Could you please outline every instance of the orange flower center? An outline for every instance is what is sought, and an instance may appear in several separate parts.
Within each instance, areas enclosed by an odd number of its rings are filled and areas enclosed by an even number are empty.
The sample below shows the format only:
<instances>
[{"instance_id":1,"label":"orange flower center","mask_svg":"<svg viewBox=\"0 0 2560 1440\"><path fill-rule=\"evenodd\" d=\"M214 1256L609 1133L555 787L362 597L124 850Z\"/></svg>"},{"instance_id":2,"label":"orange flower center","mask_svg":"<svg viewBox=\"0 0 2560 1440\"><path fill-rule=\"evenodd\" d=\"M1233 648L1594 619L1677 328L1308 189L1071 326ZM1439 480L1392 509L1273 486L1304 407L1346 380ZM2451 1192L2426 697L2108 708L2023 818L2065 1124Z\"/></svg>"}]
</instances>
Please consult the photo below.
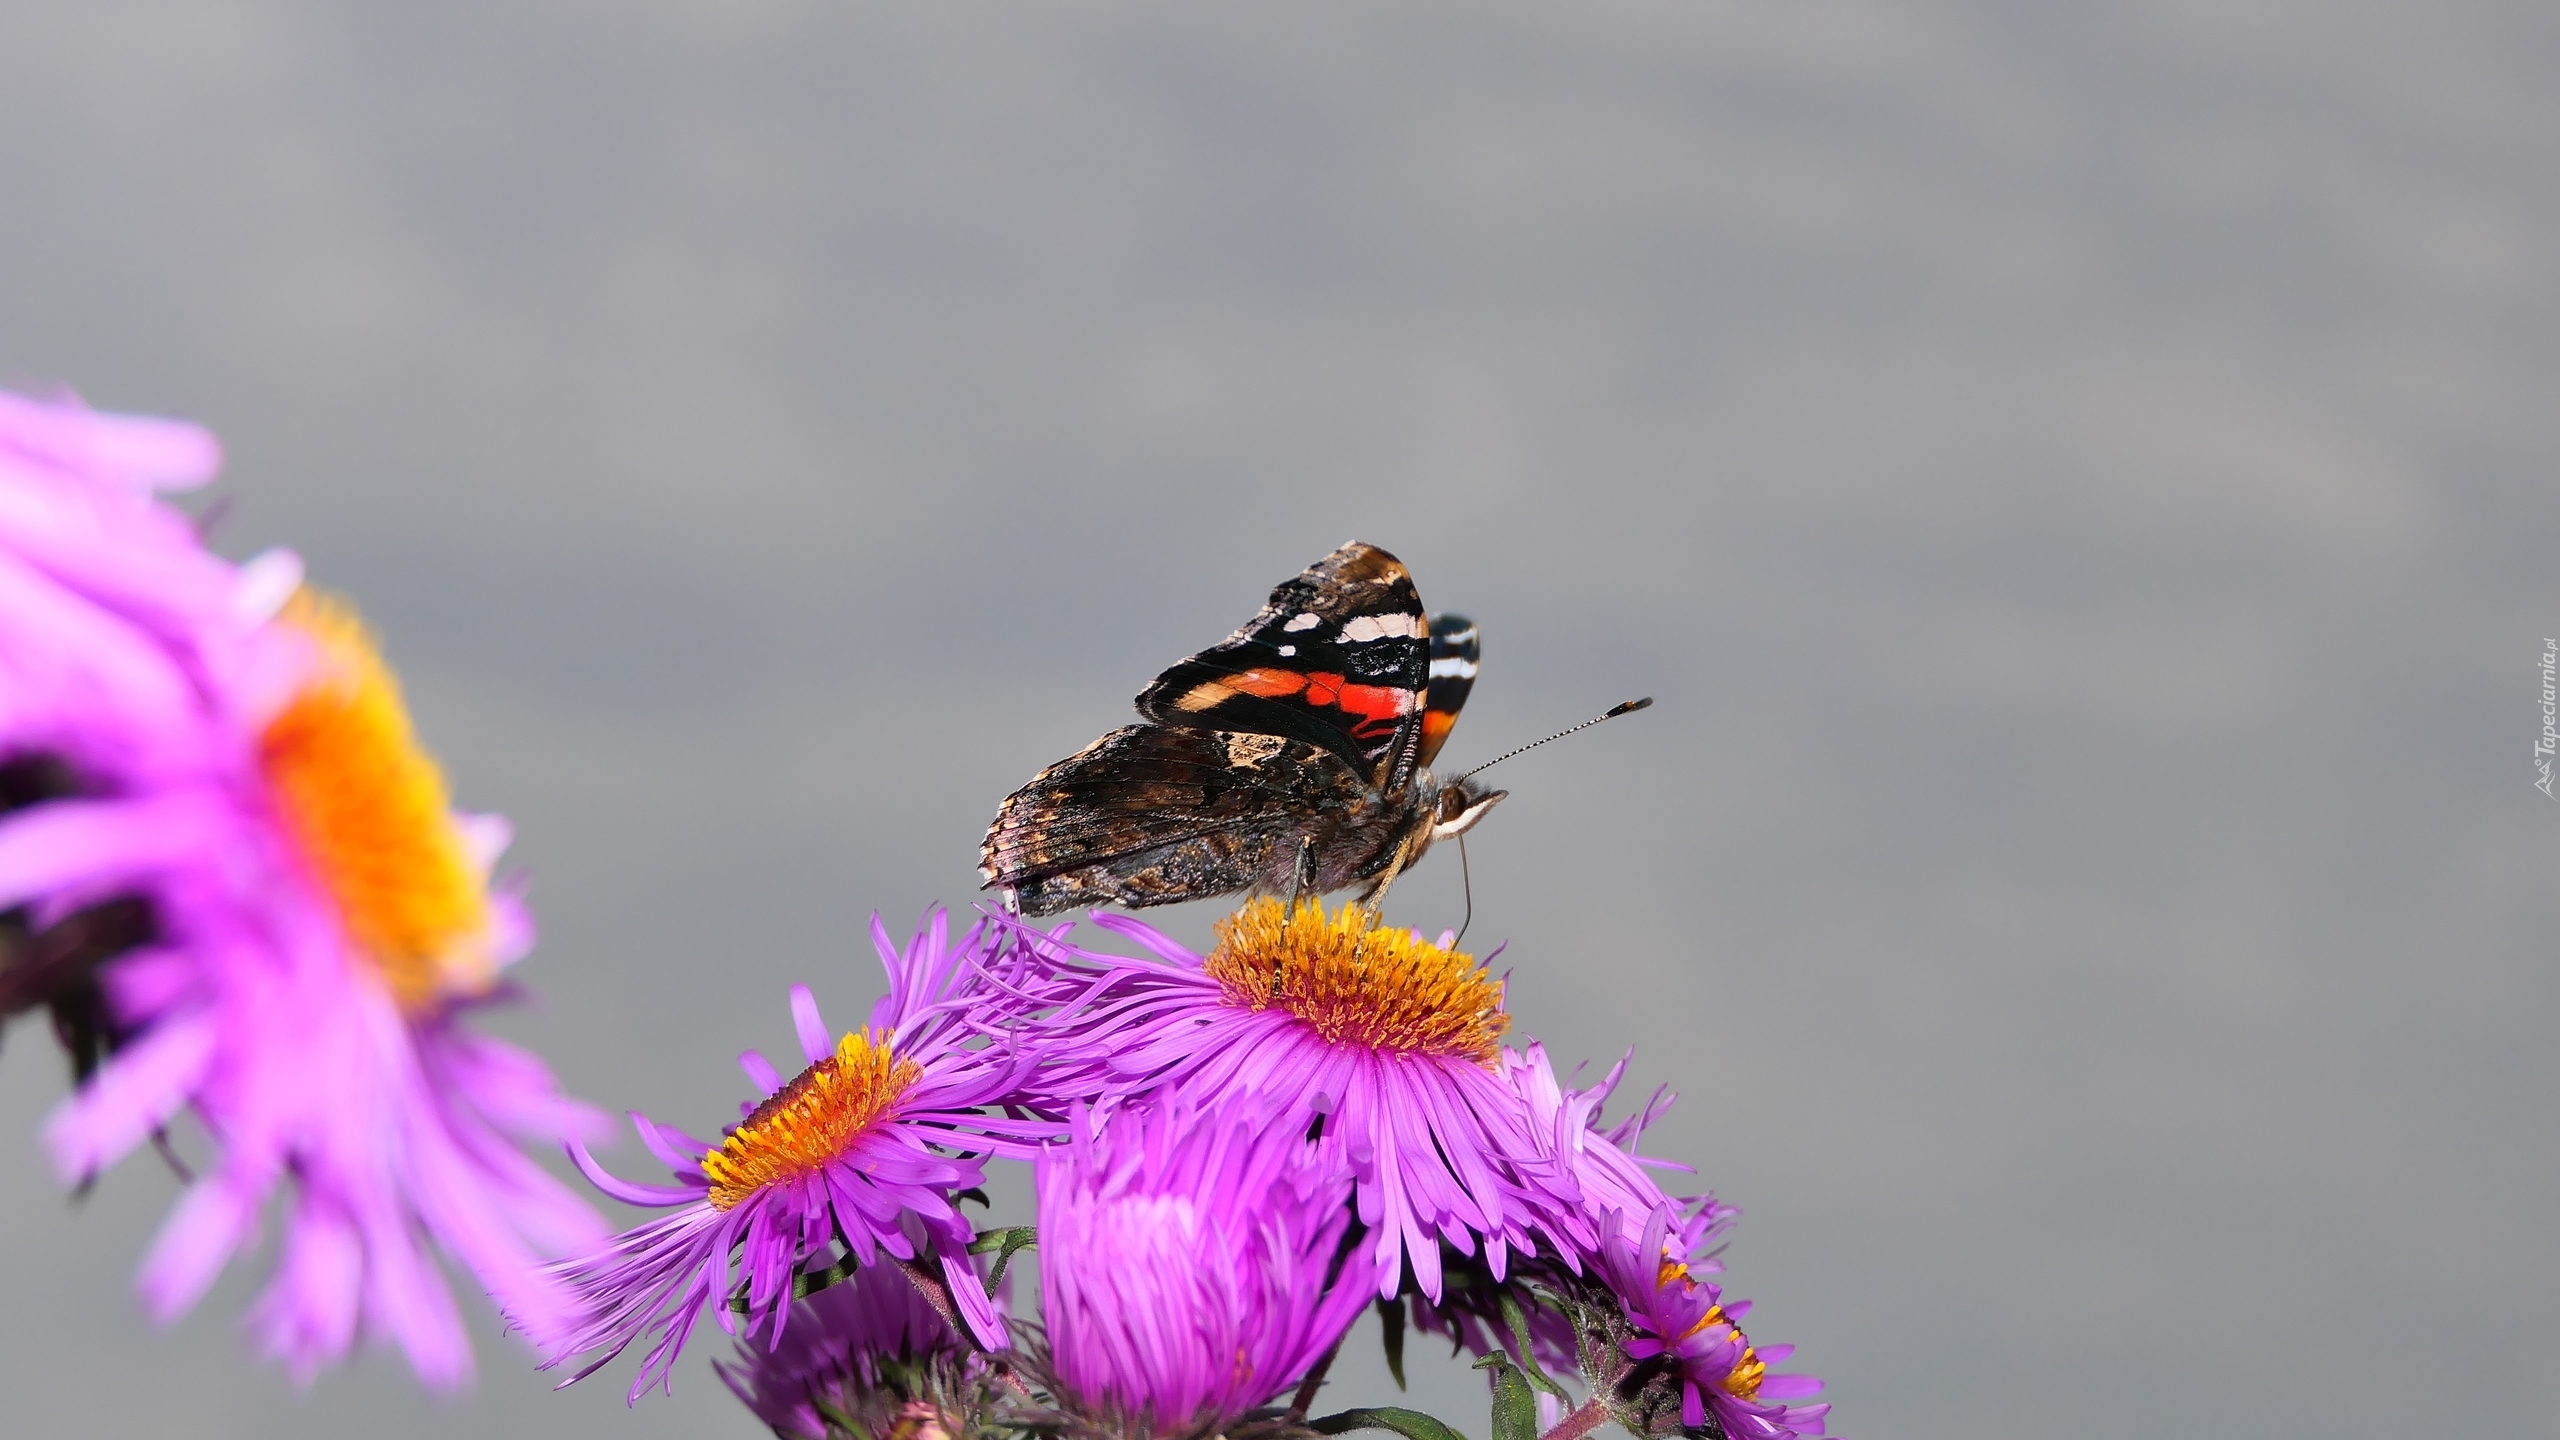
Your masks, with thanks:
<instances>
[{"instance_id":1,"label":"orange flower center","mask_svg":"<svg viewBox=\"0 0 2560 1440\"><path fill-rule=\"evenodd\" d=\"M700 1167L711 1183L710 1200L716 1208L727 1211L769 1185L818 1172L875 1124L922 1074L918 1063L895 1058L888 1040L866 1031L845 1034L833 1055L818 1061L757 1107L718 1147L706 1153Z\"/></svg>"},{"instance_id":2,"label":"orange flower center","mask_svg":"<svg viewBox=\"0 0 2560 1440\"><path fill-rule=\"evenodd\" d=\"M1461 1056L1487 1066L1494 1061L1509 1019L1502 1008L1504 987L1468 954L1423 942L1410 932L1379 928L1375 917L1359 905L1347 905L1328 917L1319 901L1286 908L1276 898L1254 900L1215 926L1220 942L1204 965L1228 1004L1258 1011L1278 1005L1331 1042L1396 1053Z\"/></svg>"},{"instance_id":3,"label":"orange flower center","mask_svg":"<svg viewBox=\"0 0 2560 1440\"><path fill-rule=\"evenodd\" d=\"M359 620L345 604L305 588L289 601L279 621L308 635L320 651L320 669L265 729L259 746L262 770L277 795L299 849L332 898L355 945L372 960L405 1010L420 1013L447 995L483 992L495 979L485 878L454 819L442 775L413 732L398 684Z\"/></svg>"},{"instance_id":4,"label":"orange flower center","mask_svg":"<svg viewBox=\"0 0 2560 1440\"><path fill-rule=\"evenodd\" d=\"M1718 1304L1710 1306L1703 1316L1676 1340L1684 1340L1717 1325L1724 1325L1745 1341L1742 1355L1717 1383L1718 1388L1735 1398L1748 1401L1754 1399L1765 1375L1766 1365ZM1688 1286L1697 1284L1690 1277L1685 1264L1666 1258L1661 1261L1656 1289L1666 1288L1675 1282Z\"/></svg>"}]
</instances>

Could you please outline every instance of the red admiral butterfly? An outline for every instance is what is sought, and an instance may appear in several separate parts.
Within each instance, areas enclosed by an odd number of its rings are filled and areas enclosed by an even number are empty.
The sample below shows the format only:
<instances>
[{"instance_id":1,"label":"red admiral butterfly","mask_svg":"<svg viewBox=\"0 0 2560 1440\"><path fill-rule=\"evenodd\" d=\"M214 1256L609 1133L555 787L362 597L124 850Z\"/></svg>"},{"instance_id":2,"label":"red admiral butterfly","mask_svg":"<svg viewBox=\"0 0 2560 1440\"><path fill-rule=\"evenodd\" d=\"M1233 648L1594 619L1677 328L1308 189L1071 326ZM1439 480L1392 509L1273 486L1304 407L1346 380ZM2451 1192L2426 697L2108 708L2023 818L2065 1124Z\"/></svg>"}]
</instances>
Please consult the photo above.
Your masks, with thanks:
<instances>
[{"instance_id":1,"label":"red admiral butterfly","mask_svg":"<svg viewBox=\"0 0 2560 1440\"><path fill-rule=\"evenodd\" d=\"M1433 844L1471 829L1505 794L1464 777L1441 782L1427 768L1449 733L1478 671L1479 641L1473 623L1445 613L1427 622L1409 572L1393 555L1355 540L1274 589L1262 610L1226 640L1165 670L1135 701L1149 723L1122 727L1046 770L1005 800L982 845L982 873L1015 910L1034 916L1109 901L1134 909L1244 891L1318 895L1363 883L1362 900L1374 900Z\"/></svg>"}]
</instances>

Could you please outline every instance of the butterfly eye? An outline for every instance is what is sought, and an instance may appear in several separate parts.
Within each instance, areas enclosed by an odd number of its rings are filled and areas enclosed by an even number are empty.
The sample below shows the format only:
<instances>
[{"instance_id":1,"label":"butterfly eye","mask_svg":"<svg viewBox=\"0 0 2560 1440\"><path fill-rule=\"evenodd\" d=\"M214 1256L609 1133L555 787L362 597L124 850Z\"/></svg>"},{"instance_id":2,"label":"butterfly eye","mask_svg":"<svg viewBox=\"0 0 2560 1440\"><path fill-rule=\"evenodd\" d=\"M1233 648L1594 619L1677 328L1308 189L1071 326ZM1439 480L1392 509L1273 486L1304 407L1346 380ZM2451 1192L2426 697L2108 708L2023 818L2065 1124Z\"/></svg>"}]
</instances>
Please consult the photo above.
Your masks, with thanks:
<instances>
[{"instance_id":1,"label":"butterfly eye","mask_svg":"<svg viewBox=\"0 0 2560 1440\"><path fill-rule=\"evenodd\" d=\"M1456 784L1445 789L1435 805L1433 839L1439 840L1451 839L1472 828L1507 792L1489 789L1480 785Z\"/></svg>"}]
</instances>

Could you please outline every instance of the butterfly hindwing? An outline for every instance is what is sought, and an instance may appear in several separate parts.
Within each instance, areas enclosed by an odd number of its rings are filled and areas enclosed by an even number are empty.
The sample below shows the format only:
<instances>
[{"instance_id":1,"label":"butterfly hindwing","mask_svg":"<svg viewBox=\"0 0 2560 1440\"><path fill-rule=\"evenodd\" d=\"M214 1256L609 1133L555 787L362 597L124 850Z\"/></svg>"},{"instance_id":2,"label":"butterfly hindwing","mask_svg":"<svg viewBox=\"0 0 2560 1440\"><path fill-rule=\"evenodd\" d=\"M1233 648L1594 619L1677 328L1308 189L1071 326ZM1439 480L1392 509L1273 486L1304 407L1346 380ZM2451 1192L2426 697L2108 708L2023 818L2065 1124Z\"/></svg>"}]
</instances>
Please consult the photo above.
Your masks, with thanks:
<instances>
[{"instance_id":1,"label":"butterfly hindwing","mask_svg":"<svg viewBox=\"0 0 2560 1440\"><path fill-rule=\"evenodd\" d=\"M1005 801L982 846L982 870L991 885L1011 890L1018 910L1031 916L1107 901L1134 908L1245 889L1282 887L1294 865L1296 837L1313 829L1321 834L1364 813L1367 784L1330 750L1272 734L1136 724L1107 734L1083 751L1046 769Z\"/></svg>"},{"instance_id":2,"label":"butterfly hindwing","mask_svg":"<svg viewBox=\"0 0 2560 1440\"><path fill-rule=\"evenodd\" d=\"M1480 662L1480 637L1475 623L1463 616L1444 612L1430 621L1428 685L1417 764L1427 767L1432 763L1450 732L1478 674Z\"/></svg>"},{"instance_id":3,"label":"butterfly hindwing","mask_svg":"<svg viewBox=\"0 0 2560 1440\"><path fill-rule=\"evenodd\" d=\"M1166 669L1136 700L1140 713L1166 726L1249 732L1298 739L1340 755L1383 794L1401 793L1422 763L1425 693L1431 679L1431 635L1411 576L1394 555L1355 540L1274 589L1262 610L1224 642Z\"/></svg>"}]
</instances>

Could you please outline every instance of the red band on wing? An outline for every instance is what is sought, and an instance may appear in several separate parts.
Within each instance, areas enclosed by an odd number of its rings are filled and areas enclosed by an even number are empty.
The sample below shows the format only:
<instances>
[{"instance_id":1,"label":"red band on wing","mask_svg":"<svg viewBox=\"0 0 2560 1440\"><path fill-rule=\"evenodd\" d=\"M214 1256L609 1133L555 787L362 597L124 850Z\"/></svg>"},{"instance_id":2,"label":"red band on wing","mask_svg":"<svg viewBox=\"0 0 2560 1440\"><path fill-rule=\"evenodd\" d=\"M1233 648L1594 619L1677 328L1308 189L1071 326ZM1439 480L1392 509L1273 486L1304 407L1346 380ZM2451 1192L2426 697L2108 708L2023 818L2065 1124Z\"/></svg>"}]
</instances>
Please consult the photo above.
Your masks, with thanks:
<instances>
[{"instance_id":1,"label":"red band on wing","mask_svg":"<svg viewBox=\"0 0 2560 1440\"><path fill-rule=\"evenodd\" d=\"M1418 698L1416 691L1407 688L1358 685L1341 685L1333 703L1348 712L1376 719L1390 719L1410 713Z\"/></svg>"},{"instance_id":2,"label":"red band on wing","mask_svg":"<svg viewBox=\"0 0 2560 1440\"><path fill-rule=\"evenodd\" d=\"M1422 701L1419 691L1401 687L1352 684L1344 674L1332 672L1300 672L1274 667L1255 667L1195 688L1191 695L1206 697L1195 705L1187 695L1183 709L1211 711L1219 700L1237 693L1273 700L1302 693L1308 707L1336 707L1360 719L1350 727L1353 736L1366 743L1393 732L1399 722Z\"/></svg>"}]
</instances>

